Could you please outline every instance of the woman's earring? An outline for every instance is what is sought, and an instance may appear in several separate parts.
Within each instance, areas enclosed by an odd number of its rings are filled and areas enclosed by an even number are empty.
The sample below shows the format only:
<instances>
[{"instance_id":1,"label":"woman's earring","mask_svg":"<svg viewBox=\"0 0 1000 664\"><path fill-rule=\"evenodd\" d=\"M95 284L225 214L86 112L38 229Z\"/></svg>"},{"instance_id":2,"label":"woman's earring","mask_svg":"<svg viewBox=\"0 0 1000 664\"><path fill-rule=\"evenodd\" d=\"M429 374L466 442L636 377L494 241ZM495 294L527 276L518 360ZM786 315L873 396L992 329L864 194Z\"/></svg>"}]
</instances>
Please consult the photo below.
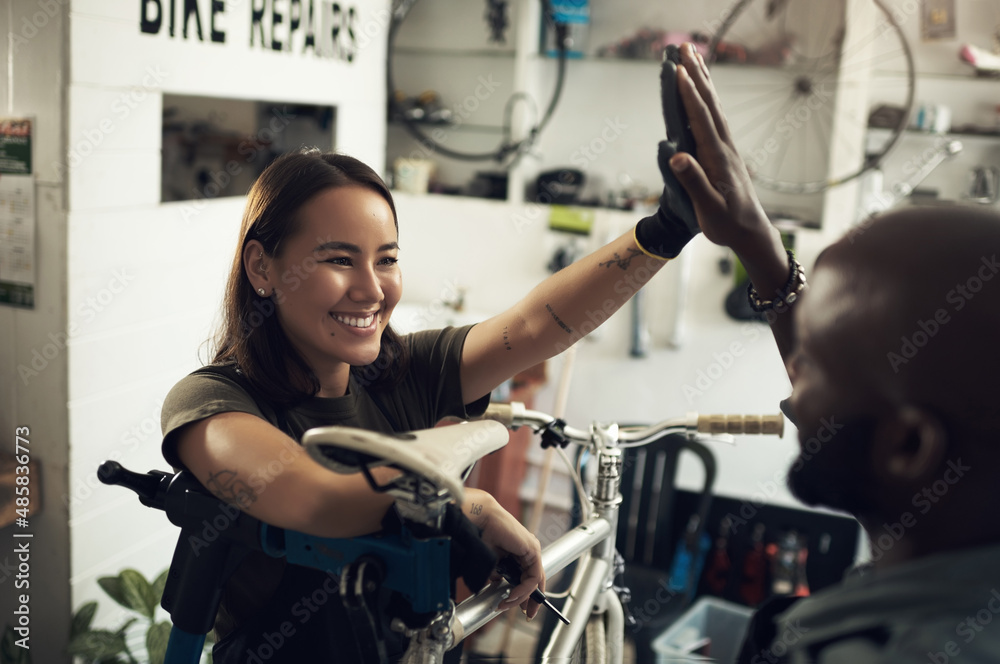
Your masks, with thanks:
<instances>
[{"instance_id":1,"label":"woman's earring","mask_svg":"<svg viewBox=\"0 0 1000 664\"><path fill-rule=\"evenodd\" d=\"M258 288L258 290L257 291L260 296L265 296L266 294L266 292L264 288Z\"/></svg>"}]
</instances>

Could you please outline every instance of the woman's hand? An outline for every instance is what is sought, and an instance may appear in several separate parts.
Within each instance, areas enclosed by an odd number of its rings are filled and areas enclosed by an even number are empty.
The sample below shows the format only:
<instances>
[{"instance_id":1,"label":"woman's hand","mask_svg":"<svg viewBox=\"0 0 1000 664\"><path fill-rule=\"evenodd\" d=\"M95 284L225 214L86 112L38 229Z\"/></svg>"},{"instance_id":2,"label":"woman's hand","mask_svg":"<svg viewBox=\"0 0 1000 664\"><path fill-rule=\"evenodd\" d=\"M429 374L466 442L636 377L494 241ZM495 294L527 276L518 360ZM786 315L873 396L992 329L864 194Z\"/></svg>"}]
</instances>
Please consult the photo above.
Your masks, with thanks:
<instances>
[{"instance_id":1,"label":"woman's hand","mask_svg":"<svg viewBox=\"0 0 1000 664\"><path fill-rule=\"evenodd\" d=\"M467 517L482 530L482 540L497 551L500 556L509 555L514 557L522 571L520 583L512 589L508 598L499 603L498 609L505 610L520 605L530 619L536 615L540 605L529 599L529 595L537 588L544 590L544 572L541 562L541 548L538 539L532 534L508 512L489 494L477 489L466 489L464 502L462 508Z\"/></svg>"},{"instance_id":2,"label":"woman's hand","mask_svg":"<svg viewBox=\"0 0 1000 664\"><path fill-rule=\"evenodd\" d=\"M678 68L678 86L697 146L697 160L684 153L677 154L670 161L671 167L691 198L702 232L713 243L730 247L739 253L775 250L772 240L777 234L762 208L746 167L736 148L707 68L701 56L691 44L684 44L681 49L682 66ZM777 247L780 261L784 262L779 239Z\"/></svg>"}]
</instances>

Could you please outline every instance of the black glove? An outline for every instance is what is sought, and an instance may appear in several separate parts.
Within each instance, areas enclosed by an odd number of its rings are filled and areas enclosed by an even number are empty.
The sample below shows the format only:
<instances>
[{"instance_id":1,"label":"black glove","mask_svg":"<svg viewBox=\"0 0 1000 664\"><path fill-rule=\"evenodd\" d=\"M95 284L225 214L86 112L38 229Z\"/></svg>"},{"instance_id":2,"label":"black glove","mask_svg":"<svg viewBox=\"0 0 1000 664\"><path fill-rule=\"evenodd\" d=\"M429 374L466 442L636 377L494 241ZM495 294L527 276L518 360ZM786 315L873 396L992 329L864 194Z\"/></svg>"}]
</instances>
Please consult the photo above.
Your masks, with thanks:
<instances>
[{"instance_id":1,"label":"black glove","mask_svg":"<svg viewBox=\"0 0 1000 664\"><path fill-rule=\"evenodd\" d=\"M646 253L665 259L675 258L684 247L700 230L691 200L683 186L676 178L670 166L670 159L679 152L685 152L696 158L696 146L684 106L677 87L677 65L681 63L679 48L670 44L665 50L661 73L661 100L668 140L659 142L657 160L665 185L656 214L638 221L635 231L636 242Z\"/></svg>"}]
</instances>

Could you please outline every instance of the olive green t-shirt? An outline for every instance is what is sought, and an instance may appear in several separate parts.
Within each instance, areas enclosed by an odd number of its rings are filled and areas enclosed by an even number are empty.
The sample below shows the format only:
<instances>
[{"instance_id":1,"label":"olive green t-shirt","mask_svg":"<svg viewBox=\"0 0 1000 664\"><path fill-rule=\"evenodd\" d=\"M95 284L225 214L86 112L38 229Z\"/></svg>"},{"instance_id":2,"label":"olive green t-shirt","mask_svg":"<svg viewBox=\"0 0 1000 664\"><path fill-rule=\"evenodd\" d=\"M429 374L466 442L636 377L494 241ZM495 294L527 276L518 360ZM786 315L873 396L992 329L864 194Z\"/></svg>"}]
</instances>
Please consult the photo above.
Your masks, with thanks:
<instances>
[{"instance_id":1,"label":"olive green t-shirt","mask_svg":"<svg viewBox=\"0 0 1000 664\"><path fill-rule=\"evenodd\" d=\"M461 351L470 326L418 332L404 337L404 342L409 344L410 366L400 383L391 389L371 391L359 384L352 374L346 396L332 398L311 397L283 413L288 426L286 432L297 441L309 427L340 425L389 432L430 428L447 415L465 418L482 414L489 402L488 395L469 405L463 403L460 376ZM176 468L185 468L176 453L176 432L185 425L222 412L245 412L270 421L277 426L274 415L265 415L252 396L237 383L221 375L195 371L176 384L166 397L161 414L163 436L162 451L166 461Z\"/></svg>"},{"instance_id":2,"label":"olive green t-shirt","mask_svg":"<svg viewBox=\"0 0 1000 664\"><path fill-rule=\"evenodd\" d=\"M409 367L397 385L375 390L360 384L352 374L346 395L334 398L309 397L293 407L276 412L270 404L259 405L238 382L217 373L198 370L179 381L167 395L162 409L163 455L174 468L185 468L176 452L176 433L185 425L222 412L245 412L265 419L299 442L308 428L333 425L348 426L388 432L399 432L430 428L448 415L465 419L482 414L489 403L489 394L468 405L463 402L460 378L461 351L470 326L413 333L402 337L410 352ZM254 652L268 644L259 640L291 626L294 633L269 662L293 661L307 653L339 654L341 661L354 661L348 654L355 646L339 597L324 603L322 612L304 614L297 599L329 585L327 575L319 570L301 568L253 551L227 583L215 624L220 643L216 645L214 659L218 664L246 660L246 650Z\"/></svg>"}]
</instances>

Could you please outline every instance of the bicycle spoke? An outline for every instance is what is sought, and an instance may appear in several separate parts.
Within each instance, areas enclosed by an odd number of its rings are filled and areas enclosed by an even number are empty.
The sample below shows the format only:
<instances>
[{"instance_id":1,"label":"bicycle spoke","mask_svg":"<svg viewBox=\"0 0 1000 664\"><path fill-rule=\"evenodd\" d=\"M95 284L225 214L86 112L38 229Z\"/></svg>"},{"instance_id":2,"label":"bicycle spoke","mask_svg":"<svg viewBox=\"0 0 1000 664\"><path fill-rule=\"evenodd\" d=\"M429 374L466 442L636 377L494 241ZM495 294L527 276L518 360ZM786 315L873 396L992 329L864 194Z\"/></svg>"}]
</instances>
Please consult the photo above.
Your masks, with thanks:
<instances>
[{"instance_id":1,"label":"bicycle spoke","mask_svg":"<svg viewBox=\"0 0 1000 664\"><path fill-rule=\"evenodd\" d=\"M885 62L886 58L885 54L878 54L864 61L855 63L849 63L840 69L840 73L851 73L852 68L860 71L875 70L872 65L883 63ZM900 49L891 53L892 54L904 54L904 49Z\"/></svg>"},{"instance_id":2,"label":"bicycle spoke","mask_svg":"<svg viewBox=\"0 0 1000 664\"><path fill-rule=\"evenodd\" d=\"M746 128L750 127L759 126L762 120L770 115L770 112L766 112L755 117L748 123L738 128L733 134L737 136L741 136ZM790 105L794 105L794 97L791 97L783 102L779 98L778 103L783 103L783 109L790 108ZM787 110L783 113L779 113L775 116L779 119L782 118L787 111Z\"/></svg>"},{"instance_id":3,"label":"bicycle spoke","mask_svg":"<svg viewBox=\"0 0 1000 664\"><path fill-rule=\"evenodd\" d=\"M822 129L820 119L824 115L817 113L816 121L812 123L813 127L817 136L817 145L819 145L823 153L824 157L823 162L826 166L826 170L828 173L830 166L831 150L825 134Z\"/></svg>"},{"instance_id":4,"label":"bicycle spoke","mask_svg":"<svg viewBox=\"0 0 1000 664\"><path fill-rule=\"evenodd\" d=\"M786 66L773 68L791 78L791 93L788 97L771 85L754 86L741 80L729 87L738 103L730 106L730 121L738 141L760 162L752 175L762 184L783 192L813 192L853 178L871 167L864 154L868 114L877 104L892 101L909 113L913 101L912 54L905 36L881 0L872 0L873 6L849 6L844 0L791 0L778 6L771 22L766 19L767 1L741 2L714 39L743 44L749 49L757 45L781 47L780 38L796 35ZM872 21L868 25L850 21L857 18L856 8ZM885 145L891 148L901 128L897 127ZM790 135L782 120L789 121L795 129ZM776 148L771 138L776 138L782 145L770 152L766 148ZM886 76L876 75L883 70L899 70ZM834 155L840 155L838 164L831 163ZM746 102L739 99L739 94L747 94ZM837 95L846 95L837 105Z\"/></svg>"},{"instance_id":5,"label":"bicycle spoke","mask_svg":"<svg viewBox=\"0 0 1000 664\"><path fill-rule=\"evenodd\" d=\"M766 93L748 100L740 101L739 105L741 109L756 108L762 104L773 103L777 97L780 101L781 97L774 94L788 88L786 86L782 86L782 88ZM789 95L789 98L794 98L794 95Z\"/></svg>"}]
</instances>

